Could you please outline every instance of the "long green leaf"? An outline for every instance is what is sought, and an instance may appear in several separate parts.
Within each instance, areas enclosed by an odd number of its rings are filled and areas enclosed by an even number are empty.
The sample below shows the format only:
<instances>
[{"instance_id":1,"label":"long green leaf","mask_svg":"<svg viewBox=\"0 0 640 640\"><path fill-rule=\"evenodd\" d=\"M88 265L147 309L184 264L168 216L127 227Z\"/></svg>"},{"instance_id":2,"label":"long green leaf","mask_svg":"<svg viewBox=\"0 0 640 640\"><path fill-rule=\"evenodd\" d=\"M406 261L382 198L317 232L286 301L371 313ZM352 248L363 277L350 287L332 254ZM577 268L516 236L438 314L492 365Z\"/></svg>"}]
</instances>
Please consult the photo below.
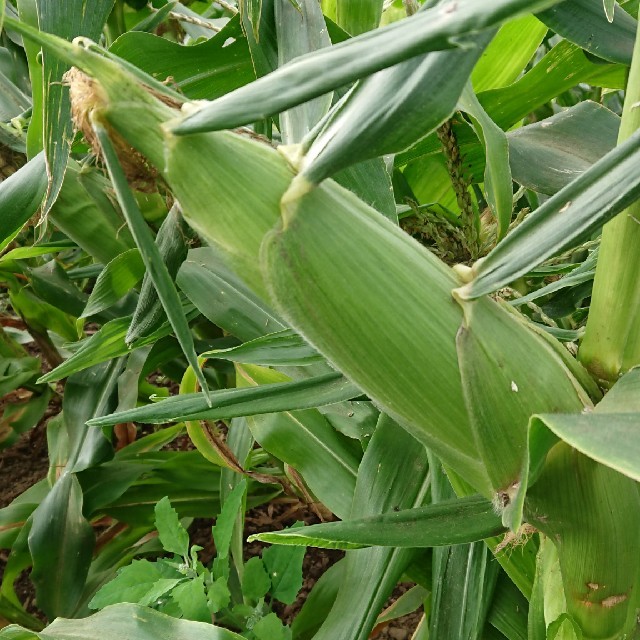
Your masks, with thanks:
<instances>
[{"instance_id":1,"label":"long green leaf","mask_svg":"<svg viewBox=\"0 0 640 640\"><path fill-rule=\"evenodd\" d=\"M208 384L199 366L192 335L178 294L166 265L132 194L108 133L102 124L94 120L93 127L103 152L105 161L120 204L132 234L140 250L140 254L187 360L196 373L200 385L206 397L208 397Z\"/></svg>"},{"instance_id":2,"label":"long green leaf","mask_svg":"<svg viewBox=\"0 0 640 640\"><path fill-rule=\"evenodd\" d=\"M476 131L485 148L486 160L486 168L484 180L488 202L498 223L498 239L502 239L506 234L510 223L513 206L513 188L509 158L509 144L506 134L488 115L478 100L471 86L467 85L461 96L460 105L477 123Z\"/></svg>"},{"instance_id":3,"label":"long green leaf","mask_svg":"<svg viewBox=\"0 0 640 640\"><path fill-rule=\"evenodd\" d=\"M131 249L118 256L105 267L98 277L82 314L82 318L97 314L113 305L127 293L143 278L145 271L143 262L137 249Z\"/></svg>"},{"instance_id":4,"label":"long green leaf","mask_svg":"<svg viewBox=\"0 0 640 640\"><path fill-rule=\"evenodd\" d=\"M350 518L379 515L395 508L411 508L424 504L429 486L428 463L423 446L386 416L382 414L359 469ZM347 552L342 580L333 606L314 640L365 640L369 637L385 601L401 575L417 556L414 550L388 547L377 547ZM354 592L353 584L361 585Z\"/></svg>"},{"instance_id":5,"label":"long green leaf","mask_svg":"<svg viewBox=\"0 0 640 640\"><path fill-rule=\"evenodd\" d=\"M60 616L71 615L77 602L81 596L91 560L95 539L92 527L82 514L82 491L75 474L66 473L54 486L48 495L33 514L33 524L29 537L29 546L33 559L32 578L36 587L39 607L52 619Z\"/></svg>"},{"instance_id":6,"label":"long green leaf","mask_svg":"<svg viewBox=\"0 0 640 640\"><path fill-rule=\"evenodd\" d=\"M3 181L0 186L0 210L2 214L0 222L0 251L8 245L14 236L22 227L36 212L43 198L46 188L45 158L42 152L33 158L13 175Z\"/></svg>"},{"instance_id":7,"label":"long green leaf","mask_svg":"<svg viewBox=\"0 0 640 640\"><path fill-rule=\"evenodd\" d=\"M433 8L419 13L408 19L362 35L352 40L306 56L243 89L238 90L203 108L173 127L176 134L185 134L233 127L260 119L282 111L360 78L428 51L451 48L460 38L499 25L516 16L553 6L559 0L495 0L490 4L479 4L473 0L458 0L456 4Z\"/></svg>"},{"instance_id":8,"label":"long green leaf","mask_svg":"<svg viewBox=\"0 0 640 640\"><path fill-rule=\"evenodd\" d=\"M302 55L330 46L331 42L318 0L299 0L296 7L291 0L275 0L275 18L278 47L278 62L281 66ZM332 94L328 93L281 114L279 119L283 142L289 144L300 142L325 114L331 106ZM366 4L372 4L369 0L365 0Z\"/></svg>"},{"instance_id":9,"label":"long green leaf","mask_svg":"<svg viewBox=\"0 0 640 640\"><path fill-rule=\"evenodd\" d=\"M43 55L43 75L45 104L44 115L44 146L47 159L47 169L49 184L44 207L45 216L53 205L62 187L73 136L73 128L68 90L62 83L63 75L69 67L53 53L45 51ZM67 0L63 2L50 2L46 0L36 0L39 27L42 31L55 34L69 40L77 36L85 36L93 40L98 40L102 29L113 6L115 0L96 0L89 5L83 0Z\"/></svg>"},{"instance_id":10,"label":"long green leaf","mask_svg":"<svg viewBox=\"0 0 640 640\"><path fill-rule=\"evenodd\" d=\"M318 410L309 409L302 411L286 411L250 417L247 421L253 437L265 450L291 466L301 475L311 492L329 509L339 517L347 517L351 509L359 460L358 451L354 449L353 442L336 432L326 418ZM259 367L245 366L237 368L238 387L260 388L252 385L268 385L280 382L287 377L277 372Z\"/></svg>"},{"instance_id":11,"label":"long green leaf","mask_svg":"<svg viewBox=\"0 0 640 640\"><path fill-rule=\"evenodd\" d=\"M172 280L175 280L178 270L188 255L189 237L188 228L185 224L178 206L174 205L163 222L156 236L155 242ZM137 305L124 341L130 345L140 338L159 328L166 317L162 304L149 273L145 273Z\"/></svg>"},{"instance_id":12,"label":"long green leaf","mask_svg":"<svg viewBox=\"0 0 640 640\"><path fill-rule=\"evenodd\" d=\"M185 294L204 316L229 333L244 341L248 341L286 329L286 325L271 308L256 295L223 261L218 250L211 247L192 250L178 273L177 284Z\"/></svg>"},{"instance_id":13,"label":"long green leaf","mask_svg":"<svg viewBox=\"0 0 640 640\"><path fill-rule=\"evenodd\" d=\"M267 366L304 366L319 362L324 362L324 358L319 354L300 336L290 329L286 329L280 332L257 338L236 347L215 350L202 353L203 357L226 359L235 362Z\"/></svg>"},{"instance_id":14,"label":"long green leaf","mask_svg":"<svg viewBox=\"0 0 640 640\"><path fill-rule=\"evenodd\" d=\"M352 164L387 154L402 151L432 131L452 114L477 60L495 33L491 30L469 38L468 47L462 50L437 51L412 58L361 80L332 110L320 124L303 142L304 156L301 162L302 176L315 185L335 172ZM384 110L378 107L384 103ZM438 91L432 91L437 85Z\"/></svg>"},{"instance_id":15,"label":"long green leaf","mask_svg":"<svg viewBox=\"0 0 640 640\"><path fill-rule=\"evenodd\" d=\"M637 400L640 387L640 369L636 369L623 376L606 397L607 401L600 402L595 412L576 414L545 414L537 416L538 420L564 441L591 458L606 465L635 480L640 482L640 440L637 435L640 421L640 407Z\"/></svg>"},{"instance_id":16,"label":"long green leaf","mask_svg":"<svg viewBox=\"0 0 640 640\"><path fill-rule=\"evenodd\" d=\"M510 163L515 181L532 190L549 195L555 194L588 169L607 153L615 148L621 119L612 112L598 104L590 101L584 101L549 118L517 129L508 133Z\"/></svg>"},{"instance_id":17,"label":"long green leaf","mask_svg":"<svg viewBox=\"0 0 640 640\"><path fill-rule=\"evenodd\" d=\"M8 640L120 640L127 638L138 640L157 640L161 638L170 638L174 640L242 640L242 637L228 630L206 623L177 619L143 606L132 604L119 604L110 606L91 616L81 619L57 619L41 633L30 631L16 626L8 627L0 632L0 638Z\"/></svg>"},{"instance_id":18,"label":"long green leaf","mask_svg":"<svg viewBox=\"0 0 640 640\"><path fill-rule=\"evenodd\" d=\"M505 530L489 501L479 496L472 496L406 510L342 522L321 524L299 529L290 529L285 531L254 534L248 539L279 544L314 546L325 548L359 549L371 546L414 547L428 547L472 542L497 535Z\"/></svg>"},{"instance_id":19,"label":"long green leaf","mask_svg":"<svg viewBox=\"0 0 640 640\"><path fill-rule=\"evenodd\" d=\"M634 47L635 35L638 24L626 11L620 10L613 13L612 7L606 15L599 0L573 0L569 2L564 2L539 14L538 18L551 29L564 38L578 45L593 54L610 61L630 65ZM606 4L610 0L604 0Z\"/></svg>"},{"instance_id":20,"label":"long green leaf","mask_svg":"<svg viewBox=\"0 0 640 640\"><path fill-rule=\"evenodd\" d=\"M378 27L382 14L383 8L383 4L382 0L336 0L336 22L348 33L355 36Z\"/></svg>"},{"instance_id":21,"label":"long green leaf","mask_svg":"<svg viewBox=\"0 0 640 640\"><path fill-rule=\"evenodd\" d=\"M227 389L211 392L211 406L207 401L203 393L197 393L174 396L160 402L89 421L89 425L102 427L129 421L138 421L153 424L187 420L222 419L273 412L304 409L340 402L361 395L361 391L337 372L296 382L267 385L245 389Z\"/></svg>"},{"instance_id":22,"label":"long green leaf","mask_svg":"<svg viewBox=\"0 0 640 640\"><path fill-rule=\"evenodd\" d=\"M504 286L543 262L547 258L577 244L583 239L588 237L614 216L636 200L640 194L640 131L609 153L535 211L484 259L476 264L473 269L474 279L458 291L460 298L474 299Z\"/></svg>"}]
</instances>

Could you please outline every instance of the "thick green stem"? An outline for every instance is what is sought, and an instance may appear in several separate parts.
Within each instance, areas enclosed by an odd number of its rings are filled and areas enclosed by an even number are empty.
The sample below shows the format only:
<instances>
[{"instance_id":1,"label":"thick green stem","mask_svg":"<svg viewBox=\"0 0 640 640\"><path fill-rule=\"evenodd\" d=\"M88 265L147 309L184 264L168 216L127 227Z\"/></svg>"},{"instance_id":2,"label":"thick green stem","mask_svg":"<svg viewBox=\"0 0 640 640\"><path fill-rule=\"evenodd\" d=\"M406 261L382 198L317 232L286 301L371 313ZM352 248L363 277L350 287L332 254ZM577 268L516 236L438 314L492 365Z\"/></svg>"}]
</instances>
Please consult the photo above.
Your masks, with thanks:
<instances>
[{"instance_id":1,"label":"thick green stem","mask_svg":"<svg viewBox=\"0 0 640 640\"><path fill-rule=\"evenodd\" d=\"M612 383L625 371L640 363L640 202L636 202L604 227L586 333L578 356L595 376L606 383ZM631 136L640 126L640 33L639 29L630 72L618 142L622 142Z\"/></svg>"}]
</instances>

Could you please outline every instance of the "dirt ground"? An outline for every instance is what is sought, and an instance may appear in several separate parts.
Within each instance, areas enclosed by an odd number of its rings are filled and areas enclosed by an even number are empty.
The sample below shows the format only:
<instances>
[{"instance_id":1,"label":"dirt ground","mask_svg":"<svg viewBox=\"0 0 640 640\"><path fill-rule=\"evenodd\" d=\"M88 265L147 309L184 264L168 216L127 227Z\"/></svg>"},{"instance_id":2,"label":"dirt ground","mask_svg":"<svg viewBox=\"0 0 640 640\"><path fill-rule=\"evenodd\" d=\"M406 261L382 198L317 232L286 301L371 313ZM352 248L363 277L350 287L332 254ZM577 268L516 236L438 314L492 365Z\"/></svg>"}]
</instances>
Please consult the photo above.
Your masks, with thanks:
<instances>
[{"instance_id":1,"label":"dirt ground","mask_svg":"<svg viewBox=\"0 0 640 640\"><path fill-rule=\"evenodd\" d=\"M59 399L54 399L48 409L44 419L37 427L22 435L14 445L0 453L0 507L4 507L29 487L46 476L48 467L46 432L46 421L59 412ZM247 515L246 536L254 533L291 525L297 520L305 520L309 525L319 521L316 515L302 506L298 510L285 502L274 502L252 510ZM342 551L308 548L303 565L304 580L302 588L296 601L290 605L281 607L277 612L285 622L290 623L301 608L307 596L321 575L344 555ZM420 620L421 613L417 612L393 622L373 636L371 640L409 640ZM205 563L212 557L213 549L211 534L213 520L199 519L192 524L190 531L193 543L203 547L202 559ZM36 604L33 587L25 571L17 585L18 595L28 611L44 619ZM254 543L245 547L245 556L259 555L262 547L260 543ZM397 587L388 605L412 585L402 584ZM0 549L0 581L3 573L8 551Z\"/></svg>"}]
</instances>

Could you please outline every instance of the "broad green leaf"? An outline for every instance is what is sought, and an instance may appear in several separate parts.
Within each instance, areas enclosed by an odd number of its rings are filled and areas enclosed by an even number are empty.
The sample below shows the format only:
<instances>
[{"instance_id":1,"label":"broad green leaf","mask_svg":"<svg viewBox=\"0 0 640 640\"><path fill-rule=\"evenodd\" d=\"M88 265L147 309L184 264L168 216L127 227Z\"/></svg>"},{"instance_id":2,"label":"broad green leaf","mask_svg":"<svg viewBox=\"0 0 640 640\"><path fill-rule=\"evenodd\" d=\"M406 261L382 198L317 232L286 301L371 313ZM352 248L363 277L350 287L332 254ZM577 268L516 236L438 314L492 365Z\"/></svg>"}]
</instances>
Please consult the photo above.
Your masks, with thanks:
<instances>
[{"instance_id":1,"label":"broad green leaf","mask_svg":"<svg viewBox=\"0 0 640 640\"><path fill-rule=\"evenodd\" d=\"M29 536L29 547L33 561L32 579L35 585L39 606L51 619L71 614L81 596L91 561L95 540L93 529L82 513L83 501L81 488L75 474L65 473L57 482L33 514L33 522Z\"/></svg>"},{"instance_id":2,"label":"broad green leaf","mask_svg":"<svg viewBox=\"0 0 640 640\"><path fill-rule=\"evenodd\" d=\"M547 201L532 214L485 258L474 266L473 273L474 279L457 292L462 299L472 299L491 292L509 283L541 263L547 258L575 245L595 232L610 219L637 199L640 192L640 151L638 147L640 133L636 133L628 140L610 152L567 186Z\"/></svg>"},{"instance_id":3,"label":"broad green leaf","mask_svg":"<svg viewBox=\"0 0 640 640\"><path fill-rule=\"evenodd\" d=\"M250 82L255 79L255 73L252 66L246 39L242 34L239 17L233 17L218 34L202 43L189 46L184 46L161 37L137 31L130 31L124 34L114 42L110 49L112 53L131 62L144 71L161 81L171 78L171 85L180 90L189 99L214 99Z\"/></svg>"},{"instance_id":4,"label":"broad green leaf","mask_svg":"<svg viewBox=\"0 0 640 640\"><path fill-rule=\"evenodd\" d=\"M180 608L185 619L207 623L211 623L211 612L209 611L204 583L204 577L201 575L184 582L176 586L171 592L171 597L176 601Z\"/></svg>"},{"instance_id":5,"label":"broad green leaf","mask_svg":"<svg viewBox=\"0 0 640 640\"><path fill-rule=\"evenodd\" d=\"M277 333L269 334L234 347L204 352L201 357L218 358L248 364L267 366L303 366L324 361L323 357L319 354L300 336L290 329L286 329Z\"/></svg>"},{"instance_id":6,"label":"broad green leaf","mask_svg":"<svg viewBox=\"0 0 640 640\"><path fill-rule=\"evenodd\" d=\"M27 382L32 380L34 376L39 373L41 366L40 359L32 357L8 358L2 357L0 360L0 395L4 396L22 386Z\"/></svg>"},{"instance_id":7,"label":"broad green leaf","mask_svg":"<svg viewBox=\"0 0 640 640\"><path fill-rule=\"evenodd\" d=\"M388 219L397 224L398 220L391 177L382 158L375 158L370 160L354 164L335 174L334 179L337 183L356 194L362 200L384 215Z\"/></svg>"},{"instance_id":8,"label":"broad green leaf","mask_svg":"<svg viewBox=\"0 0 640 640\"><path fill-rule=\"evenodd\" d=\"M475 120L474 127L485 148L486 160L486 167L484 179L488 201L494 216L498 223L498 240L502 239L506 235L511 219L513 207L513 188L509 158L509 143L506 135L500 127L496 125L483 108L469 83L460 98L460 107L465 111Z\"/></svg>"},{"instance_id":9,"label":"broad green leaf","mask_svg":"<svg viewBox=\"0 0 640 640\"><path fill-rule=\"evenodd\" d=\"M278 46L278 62L281 66L302 55L330 46L331 44L324 18L318 0L300 0L294 4L291 0L275 0L275 21ZM280 114L279 119L283 142L287 144L298 143L320 120L331 107L332 93L327 94ZM373 6L372 0L365 0L364 5Z\"/></svg>"},{"instance_id":10,"label":"broad green leaf","mask_svg":"<svg viewBox=\"0 0 640 640\"><path fill-rule=\"evenodd\" d=\"M473 87L476 93L509 85L515 82L535 53L549 29L534 16L525 16L508 22L502 26L495 37L483 53L475 67L471 76Z\"/></svg>"},{"instance_id":11,"label":"broad green leaf","mask_svg":"<svg viewBox=\"0 0 640 640\"><path fill-rule=\"evenodd\" d=\"M212 533L216 549L216 561L226 559L229 554L233 530L238 512L242 507L247 485L246 480L242 479L226 497L221 511L216 520L216 522L212 529Z\"/></svg>"},{"instance_id":12,"label":"broad green leaf","mask_svg":"<svg viewBox=\"0 0 640 640\"><path fill-rule=\"evenodd\" d=\"M61 260L52 259L41 266L23 271L31 279L31 285L35 293L43 300L75 318L80 316L89 296L81 291L76 284L69 279L68 272L60 265Z\"/></svg>"},{"instance_id":13,"label":"broad green leaf","mask_svg":"<svg viewBox=\"0 0 640 640\"><path fill-rule=\"evenodd\" d=\"M229 606L231 598L230 590L227 583L228 579L226 576L221 576L207 587L207 593L208 607L212 613L216 613Z\"/></svg>"},{"instance_id":14,"label":"broad green leaf","mask_svg":"<svg viewBox=\"0 0 640 640\"><path fill-rule=\"evenodd\" d=\"M343 579L346 562L344 558L329 567L316 582L291 626L294 640L311 640L325 621L336 599L340 585Z\"/></svg>"},{"instance_id":15,"label":"broad green leaf","mask_svg":"<svg viewBox=\"0 0 640 640\"><path fill-rule=\"evenodd\" d=\"M39 153L15 173L0 184L0 208L2 215L0 226L0 252L11 242L15 235L22 227L36 212L42 201L46 188L45 158L43 153Z\"/></svg>"},{"instance_id":16,"label":"broad green leaf","mask_svg":"<svg viewBox=\"0 0 640 640\"><path fill-rule=\"evenodd\" d=\"M73 318L35 295L31 287L25 286L16 291L9 291L9 297L13 309L21 315L32 329L45 336L48 330L54 332L66 340L76 340L78 336L78 328Z\"/></svg>"},{"instance_id":17,"label":"broad green leaf","mask_svg":"<svg viewBox=\"0 0 640 640\"><path fill-rule=\"evenodd\" d=\"M167 267L134 198L108 133L102 124L95 120L92 125L101 147L106 165L128 225L139 249L141 256L169 320L188 362L193 369L206 398L208 398L208 385L199 366L191 332L179 296Z\"/></svg>"},{"instance_id":18,"label":"broad green leaf","mask_svg":"<svg viewBox=\"0 0 640 640\"><path fill-rule=\"evenodd\" d=\"M584 101L549 118L517 129L508 133L509 145L509 158L514 180L520 184L535 191L549 195L555 194L588 169L616 146L620 120L615 114L598 104L590 101Z\"/></svg>"},{"instance_id":19,"label":"broad green leaf","mask_svg":"<svg viewBox=\"0 0 640 640\"><path fill-rule=\"evenodd\" d=\"M298 471L313 494L333 512L342 517L346 517L351 509L359 458L350 441L333 429L329 421L318 411L312 409L304 411L287 411L283 413L271 413L247 419L253 438L267 451ZM237 379L238 387L258 385L257 389L287 380L283 374L271 370L253 366L237 367Z\"/></svg>"},{"instance_id":20,"label":"broad green leaf","mask_svg":"<svg viewBox=\"0 0 640 640\"><path fill-rule=\"evenodd\" d=\"M212 248L201 248L190 251L188 258L178 272L177 283L179 287L204 316L229 333L246 342L262 336L284 330L286 325L237 275L226 266L220 256L220 252Z\"/></svg>"},{"instance_id":21,"label":"broad green leaf","mask_svg":"<svg viewBox=\"0 0 640 640\"><path fill-rule=\"evenodd\" d=\"M106 178L95 170L83 168L71 160L67 168L66 177L56 202L48 215L53 224L98 262L106 264L125 251L135 246L120 213L116 208L108 194L111 187ZM77 223L82 219L82 224Z\"/></svg>"},{"instance_id":22,"label":"broad green leaf","mask_svg":"<svg viewBox=\"0 0 640 640\"><path fill-rule=\"evenodd\" d=\"M292 604L295 600L298 593L302 587L303 580L302 565L306 549L305 547L289 548L277 546L273 546L264 550L262 554L262 560L271 581L270 593L272 597L286 604ZM295 526L286 530L291 531L300 528Z\"/></svg>"},{"instance_id":23,"label":"broad green leaf","mask_svg":"<svg viewBox=\"0 0 640 640\"><path fill-rule=\"evenodd\" d=\"M89 421L89 425L102 427L129 421L156 424L187 420L205 420L228 419L233 417L302 409L340 402L360 395L361 391L336 372L300 381L270 384L252 388L236 389L225 389L211 392L211 407L202 393L185 394L180 396L174 396L156 403Z\"/></svg>"},{"instance_id":24,"label":"broad green leaf","mask_svg":"<svg viewBox=\"0 0 640 640\"><path fill-rule=\"evenodd\" d=\"M355 36L378 27L382 15L383 3L381 0L336 0L336 23L348 33Z\"/></svg>"},{"instance_id":25,"label":"broad green leaf","mask_svg":"<svg viewBox=\"0 0 640 640\"><path fill-rule=\"evenodd\" d=\"M504 530L489 501L479 496L473 496L426 506L341 522L314 525L300 529L254 534L249 539L278 544L312 546L325 548L359 549L372 546L419 548L472 542L496 535Z\"/></svg>"},{"instance_id":26,"label":"broad green leaf","mask_svg":"<svg viewBox=\"0 0 640 640\"><path fill-rule=\"evenodd\" d=\"M562 37L574 43L595 55L610 61L630 64L634 46L637 23L626 11L618 11L613 15L613 2L604 0L606 13L598 0L572 0L572 2L565 2L538 14L540 20Z\"/></svg>"},{"instance_id":27,"label":"broad green leaf","mask_svg":"<svg viewBox=\"0 0 640 640\"><path fill-rule=\"evenodd\" d=\"M252 630L258 640L291 640L291 632L278 617L275 613L271 612L257 622Z\"/></svg>"},{"instance_id":28,"label":"broad green leaf","mask_svg":"<svg viewBox=\"0 0 640 640\"><path fill-rule=\"evenodd\" d=\"M121 604L110 606L87 618L79 619L57 619L41 633L28 631L19 627L9 627L0 631L0 639L5 640L121 640L128 637L137 640L156 640L163 637L175 640L243 640L241 636L212 624L176 619L148 608L133 604Z\"/></svg>"},{"instance_id":29,"label":"broad green leaf","mask_svg":"<svg viewBox=\"0 0 640 640\"><path fill-rule=\"evenodd\" d=\"M184 558L188 558L189 542L189 537L187 532L181 523L176 511L172 507L169 498L165 497L157 503L154 509L155 513L155 524L159 537L161 543L165 551L180 555Z\"/></svg>"},{"instance_id":30,"label":"broad green leaf","mask_svg":"<svg viewBox=\"0 0 640 640\"><path fill-rule=\"evenodd\" d=\"M110 605L121 603L130 603L137 604L149 599L147 596L156 592L158 583L167 578L166 573L161 572L157 564L144 559L134 561L118 570L116 577L101 588L89 603L90 609L103 609ZM176 585L183 577L176 570L172 586Z\"/></svg>"},{"instance_id":31,"label":"broad green leaf","mask_svg":"<svg viewBox=\"0 0 640 640\"><path fill-rule=\"evenodd\" d=\"M498 577L492 603L488 615L488 623L503 634L509 640L538 640L533 637L529 637L527 633L527 618L530 605L528 600L506 574L501 572ZM506 551L513 554L517 549Z\"/></svg>"},{"instance_id":32,"label":"broad green leaf","mask_svg":"<svg viewBox=\"0 0 640 640\"><path fill-rule=\"evenodd\" d=\"M143 277L145 273L145 268L138 249L130 249L116 257L105 267L98 277L81 317L88 317L96 314L113 305L132 289Z\"/></svg>"},{"instance_id":33,"label":"broad green leaf","mask_svg":"<svg viewBox=\"0 0 640 640\"><path fill-rule=\"evenodd\" d=\"M242 593L245 598L256 601L264 597L271 587L271 580L261 558L257 557L251 557L244 566L244 572L242 580Z\"/></svg>"},{"instance_id":34,"label":"broad green leaf","mask_svg":"<svg viewBox=\"0 0 640 640\"><path fill-rule=\"evenodd\" d=\"M119 358L95 366L83 373L72 376L67 380L62 404L64 427L67 439L66 452L67 456L66 463L68 469L77 472L91 467L113 457L113 451L110 440L102 432L88 427L86 423L92 417L104 415L114 410L117 404L117 381L125 363Z\"/></svg>"},{"instance_id":35,"label":"broad green leaf","mask_svg":"<svg viewBox=\"0 0 640 640\"><path fill-rule=\"evenodd\" d=\"M317 96L420 54L453 46L467 35L496 26L522 14L543 9L556 4L556 0L495 0L489 5L480 5L472 0L458 0L454 11L445 13L438 7L420 12L410 18L364 34L347 42L301 57L296 62L273 73L202 108L173 127L174 133L183 134L227 128L258 120L287 109Z\"/></svg>"},{"instance_id":36,"label":"broad green leaf","mask_svg":"<svg viewBox=\"0 0 640 640\"><path fill-rule=\"evenodd\" d=\"M65 71L70 67L50 51L43 54L44 110L44 146L47 162L47 171L49 182L46 198L43 208L46 215L54 204L62 187L73 136L70 101L67 87L62 82ZM46 0L36 0L39 27L42 31L58 35L68 40L78 36L85 36L93 40L98 40L102 29L113 6L115 0L97 0L89 6L82 0L69 0L51 3Z\"/></svg>"}]
</instances>

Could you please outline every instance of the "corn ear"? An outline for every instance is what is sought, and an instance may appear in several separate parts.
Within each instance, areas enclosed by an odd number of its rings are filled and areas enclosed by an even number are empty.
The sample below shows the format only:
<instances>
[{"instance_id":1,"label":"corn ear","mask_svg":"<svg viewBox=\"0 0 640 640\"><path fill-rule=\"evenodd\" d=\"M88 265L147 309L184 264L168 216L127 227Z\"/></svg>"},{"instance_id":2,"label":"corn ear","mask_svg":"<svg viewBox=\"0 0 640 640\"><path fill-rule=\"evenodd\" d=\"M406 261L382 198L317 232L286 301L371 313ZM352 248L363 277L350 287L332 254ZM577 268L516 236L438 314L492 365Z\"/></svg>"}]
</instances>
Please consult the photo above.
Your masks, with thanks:
<instances>
[{"instance_id":1,"label":"corn ear","mask_svg":"<svg viewBox=\"0 0 640 640\"><path fill-rule=\"evenodd\" d=\"M522 465L527 455L527 433L530 416L541 411L556 412L579 412L586 406L593 407L590 399L561 360L538 335L528 330L523 319L495 304L484 304L479 308L472 304L464 304L465 318L456 338L461 379L467 409L478 447L495 491L498 495L500 507L507 507L515 495L516 489L521 479Z\"/></svg>"},{"instance_id":2,"label":"corn ear","mask_svg":"<svg viewBox=\"0 0 640 640\"><path fill-rule=\"evenodd\" d=\"M344 100L337 104L322 122L320 130L316 130L303 141L304 156L301 163L302 180L317 184L332 174L354 163L391 153L400 152L430 133L452 114L477 61L496 32L492 30L477 36L469 48L429 53L403 62L359 81Z\"/></svg>"},{"instance_id":3,"label":"corn ear","mask_svg":"<svg viewBox=\"0 0 640 640\"><path fill-rule=\"evenodd\" d=\"M558 443L549 453L545 467L538 481L529 489L525 506L525 518L554 542L558 552L568 612L580 625L586 640L612 640L624 637L634 627L639 596L636 586L640 565L637 549L637 532L640 527L640 501L636 482L584 456L564 443Z\"/></svg>"}]
</instances>

